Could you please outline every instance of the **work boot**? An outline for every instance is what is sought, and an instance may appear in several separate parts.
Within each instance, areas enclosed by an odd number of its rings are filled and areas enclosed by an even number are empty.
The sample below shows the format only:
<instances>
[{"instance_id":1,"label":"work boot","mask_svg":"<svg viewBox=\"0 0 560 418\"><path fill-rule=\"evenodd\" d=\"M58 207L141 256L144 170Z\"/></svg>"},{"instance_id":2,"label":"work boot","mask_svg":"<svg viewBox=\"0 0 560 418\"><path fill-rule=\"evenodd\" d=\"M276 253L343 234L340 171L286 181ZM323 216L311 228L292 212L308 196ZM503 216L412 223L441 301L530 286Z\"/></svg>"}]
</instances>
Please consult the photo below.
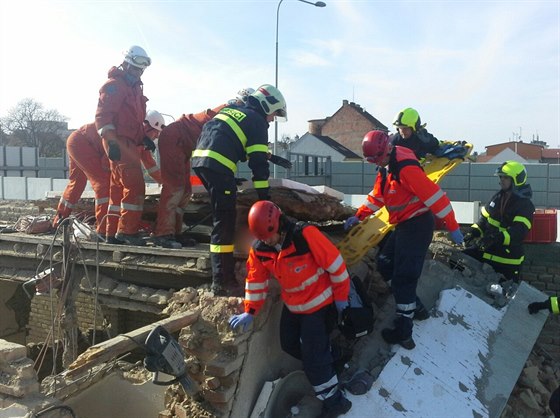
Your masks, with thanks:
<instances>
[{"instance_id":1,"label":"work boot","mask_svg":"<svg viewBox=\"0 0 560 418\"><path fill-rule=\"evenodd\" d=\"M381 333L384 340L386 342L393 345L395 344L399 344L406 349L410 350L415 348L415 343L412 336L408 337L403 337L398 329L391 329L387 328L383 329Z\"/></svg>"},{"instance_id":2,"label":"work boot","mask_svg":"<svg viewBox=\"0 0 560 418\"><path fill-rule=\"evenodd\" d=\"M392 344L399 344L406 349L410 350L415 348L415 343L412 337L412 319L398 314L394 322L396 328L392 329L387 328L383 329L381 333L383 338L387 343Z\"/></svg>"},{"instance_id":3,"label":"work boot","mask_svg":"<svg viewBox=\"0 0 560 418\"><path fill-rule=\"evenodd\" d=\"M146 245L146 241L139 236L139 234L126 234L119 232L115 235L116 239L123 242L124 244L129 245L140 246L144 246Z\"/></svg>"},{"instance_id":4,"label":"work boot","mask_svg":"<svg viewBox=\"0 0 560 418\"><path fill-rule=\"evenodd\" d=\"M428 319L430 316L430 314L423 304L418 298L416 301L416 309L414 310L414 314L413 319L415 320L422 321Z\"/></svg>"},{"instance_id":5,"label":"work boot","mask_svg":"<svg viewBox=\"0 0 560 418\"><path fill-rule=\"evenodd\" d=\"M336 374L339 376L344 372L346 365L352 358L353 354L353 350L351 348L347 348L337 344L331 344L331 352L333 359L332 365L335 370Z\"/></svg>"},{"instance_id":6,"label":"work boot","mask_svg":"<svg viewBox=\"0 0 560 418\"><path fill-rule=\"evenodd\" d=\"M108 244L119 245L123 245L124 243L124 242L119 240L114 236L108 236L105 238L105 242Z\"/></svg>"},{"instance_id":7,"label":"work boot","mask_svg":"<svg viewBox=\"0 0 560 418\"><path fill-rule=\"evenodd\" d=\"M173 249L178 249L182 248L182 244L176 241L174 235L169 234L171 235L159 236L155 236L150 239L151 242L156 246Z\"/></svg>"},{"instance_id":8,"label":"work boot","mask_svg":"<svg viewBox=\"0 0 560 418\"><path fill-rule=\"evenodd\" d=\"M323 405L322 409L321 418L335 418L341 415L343 415L350 410L352 406L352 402L346 398L342 390L338 389L333 395L323 401Z\"/></svg>"}]
</instances>

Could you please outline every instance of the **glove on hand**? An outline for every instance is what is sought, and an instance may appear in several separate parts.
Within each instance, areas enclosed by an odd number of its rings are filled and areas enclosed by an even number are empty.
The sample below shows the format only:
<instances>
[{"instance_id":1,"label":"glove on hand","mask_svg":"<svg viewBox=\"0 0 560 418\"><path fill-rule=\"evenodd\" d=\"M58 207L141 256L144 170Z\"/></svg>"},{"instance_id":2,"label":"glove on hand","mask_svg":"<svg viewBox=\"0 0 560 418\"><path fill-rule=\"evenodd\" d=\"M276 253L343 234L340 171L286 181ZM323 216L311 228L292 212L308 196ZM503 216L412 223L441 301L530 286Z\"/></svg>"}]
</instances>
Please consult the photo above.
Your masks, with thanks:
<instances>
[{"instance_id":1,"label":"glove on hand","mask_svg":"<svg viewBox=\"0 0 560 418\"><path fill-rule=\"evenodd\" d=\"M351 216L345 221L344 226L344 230L347 231L360 222L359 218L355 216Z\"/></svg>"},{"instance_id":2,"label":"glove on hand","mask_svg":"<svg viewBox=\"0 0 560 418\"><path fill-rule=\"evenodd\" d=\"M282 157L272 154L271 154L269 159L272 163L280 166L287 169L291 169L292 167L292 163L288 160Z\"/></svg>"},{"instance_id":3,"label":"glove on hand","mask_svg":"<svg viewBox=\"0 0 560 418\"><path fill-rule=\"evenodd\" d=\"M144 148L146 150L148 150L153 153L156 149L156 146L153 140L146 136L143 138Z\"/></svg>"},{"instance_id":4,"label":"glove on hand","mask_svg":"<svg viewBox=\"0 0 560 418\"><path fill-rule=\"evenodd\" d=\"M249 181L245 178L235 178L235 181L237 186L241 186L244 182Z\"/></svg>"},{"instance_id":5,"label":"glove on hand","mask_svg":"<svg viewBox=\"0 0 560 418\"><path fill-rule=\"evenodd\" d=\"M496 244L503 242L503 234L498 231L494 231L496 232L491 232L484 235L481 239L481 247L482 249L486 249L491 247Z\"/></svg>"},{"instance_id":6,"label":"glove on hand","mask_svg":"<svg viewBox=\"0 0 560 418\"><path fill-rule=\"evenodd\" d=\"M472 228L465 234L464 239L465 246L466 245L471 245L474 240L480 237L481 233L481 231L477 228Z\"/></svg>"},{"instance_id":7,"label":"glove on hand","mask_svg":"<svg viewBox=\"0 0 560 418\"><path fill-rule=\"evenodd\" d=\"M120 148L117 142L111 141L108 144L108 158L112 161L120 161L121 157L121 153Z\"/></svg>"},{"instance_id":8,"label":"glove on hand","mask_svg":"<svg viewBox=\"0 0 560 418\"><path fill-rule=\"evenodd\" d=\"M230 318L228 322L231 328L234 329L238 327L238 326L242 326L241 327L242 332L245 332L249 326L253 321L253 315L250 314L245 312L245 313L234 315Z\"/></svg>"},{"instance_id":9,"label":"glove on hand","mask_svg":"<svg viewBox=\"0 0 560 418\"><path fill-rule=\"evenodd\" d=\"M340 315L349 305L348 301L336 301L334 302L338 313Z\"/></svg>"},{"instance_id":10,"label":"glove on hand","mask_svg":"<svg viewBox=\"0 0 560 418\"><path fill-rule=\"evenodd\" d=\"M464 239L463 235L460 230L461 229L458 229L450 232L450 237L453 242L458 245L460 245L463 243Z\"/></svg>"},{"instance_id":11,"label":"glove on hand","mask_svg":"<svg viewBox=\"0 0 560 418\"><path fill-rule=\"evenodd\" d=\"M534 302L528 305L528 309L530 314L534 314L542 310L547 309L551 310L550 309L551 304L550 303L550 299L547 300L542 302Z\"/></svg>"},{"instance_id":12,"label":"glove on hand","mask_svg":"<svg viewBox=\"0 0 560 418\"><path fill-rule=\"evenodd\" d=\"M269 189L270 188L257 188L256 191L257 191L258 199L259 200L270 200Z\"/></svg>"}]
</instances>

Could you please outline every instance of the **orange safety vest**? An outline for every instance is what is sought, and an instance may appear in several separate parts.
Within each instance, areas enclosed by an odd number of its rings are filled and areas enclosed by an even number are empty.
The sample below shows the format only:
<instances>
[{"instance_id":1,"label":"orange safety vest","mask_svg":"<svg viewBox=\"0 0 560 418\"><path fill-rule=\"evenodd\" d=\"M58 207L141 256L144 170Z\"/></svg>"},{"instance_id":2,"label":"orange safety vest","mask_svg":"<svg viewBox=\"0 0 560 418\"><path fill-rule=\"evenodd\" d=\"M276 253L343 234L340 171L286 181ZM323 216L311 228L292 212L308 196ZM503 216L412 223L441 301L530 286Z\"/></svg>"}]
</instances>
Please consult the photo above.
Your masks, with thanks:
<instances>
[{"instance_id":1,"label":"orange safety vest","mask_svg":"<svg viewBox=\"0 0 560 418\"><path fill-rule=\"evenodd\" d=\"M448 230L453 231L459 228L450 201L438 185L429 179L421 167L412 150L404 147L395 146L391 154L388 169L381 168L376 178L373 190L368 194L366 202L358 209L356 216L361 220L385 206L389 213L389 223L397 224L422 214L430 210L439 218L444 221Z\"/></svg>"},{"instance_id":2,"label":"orange safety vest","mask_svg":"<svg viewBox=\"0 0 560 418\"><path fill-rule=\"evenodd\" d=\"M281 287L281 296L286 306L291 312L299 314L306 314L314 312L336 301L347 301L350 287L349 275L339 250L314 226L301 223L295 224L290 223L280 252L258 240L253 243L247 262L247 271L245 301L245 311L255 315L265 302L268 292L270 275L274 275Z\"/></svg>"}]
</instances>

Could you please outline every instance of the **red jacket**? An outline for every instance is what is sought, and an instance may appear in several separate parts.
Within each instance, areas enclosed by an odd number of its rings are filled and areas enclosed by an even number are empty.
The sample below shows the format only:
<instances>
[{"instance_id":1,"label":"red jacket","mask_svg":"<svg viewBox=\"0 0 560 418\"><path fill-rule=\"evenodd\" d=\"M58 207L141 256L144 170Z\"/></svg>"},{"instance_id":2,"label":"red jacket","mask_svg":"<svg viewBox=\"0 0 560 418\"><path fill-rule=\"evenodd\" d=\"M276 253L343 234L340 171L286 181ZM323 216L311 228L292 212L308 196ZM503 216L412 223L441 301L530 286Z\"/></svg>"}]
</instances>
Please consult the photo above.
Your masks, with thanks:
<instances>
[{"instance_id":1,"label":"red jacket","mask_svg":"<svg viewBox=\"0 0 560 418\"><path fill-rule=\"evenodd\" d=\"M288 223L286 236L279 252L275 249L258 240L253 243L247 262L247 270L245 304L245 311L255 315L266 300L269 284L269 279L271 274L276 278L281 287L281 296L286 306L291 312L301 314L312 313L336 301L347 301L350 287L349 275L339 250L314 226Z\"/></svg>"},{"instance_id":2,"label":"red jacket","mask_svg":"<svg viewBox=\"0 0 560 418\"><path fill-rule=\"evenodd\" d=\"M112 67L108 75L109 79L101 88L95 119L95 124L98 131L102 128L111 124L115 127L117 136L119 140L130 140L137 145L142 145L144 136L144 122L146 114L146 104L148 100L143 94L142 85L141 81L136 82L134 85L130 85L126 79L124 71L116 67Z\"/></svg>"},{"instance_id":3,"label":"red jacket","mask_svg":"<svg viewBox=\"0 0 560 418\"><path fill-rule=\"evenodd\" d=\"M421 167L413 151L405 147L395 146L391 154L388 169L381 168L378 174L372 191L368 194L366 202L358 209L356 216L361 220L372 214L384 206L386 207L389 213L389 222L394 225L402 222L431 210L436 216L444 221L449 231L454 231L459 228L450 202L446 195L439 186L429 179Z\"/></svg>"}]
</instances>

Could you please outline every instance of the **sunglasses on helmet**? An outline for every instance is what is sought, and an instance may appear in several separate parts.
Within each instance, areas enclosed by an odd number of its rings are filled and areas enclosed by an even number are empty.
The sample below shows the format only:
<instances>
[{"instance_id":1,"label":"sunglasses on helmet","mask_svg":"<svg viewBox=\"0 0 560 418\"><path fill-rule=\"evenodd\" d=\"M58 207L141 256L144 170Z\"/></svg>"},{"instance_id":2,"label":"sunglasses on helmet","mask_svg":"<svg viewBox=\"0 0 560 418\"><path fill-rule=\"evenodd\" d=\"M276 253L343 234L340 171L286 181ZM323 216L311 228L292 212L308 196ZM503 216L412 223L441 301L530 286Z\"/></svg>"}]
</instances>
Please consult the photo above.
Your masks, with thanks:
<instances>
[{"instance_id":1,"label":"sunglasses on helmet","mask_svg":"<svg viewBox=\"0 0 560 418\"><path fill-rule=\"evenodd\" d=\"M146 67L151 65L151 59L148 57L138 55L136 56L132 56L131 59L133 63L137 65Z\"/></svg>"}]
</instances>

